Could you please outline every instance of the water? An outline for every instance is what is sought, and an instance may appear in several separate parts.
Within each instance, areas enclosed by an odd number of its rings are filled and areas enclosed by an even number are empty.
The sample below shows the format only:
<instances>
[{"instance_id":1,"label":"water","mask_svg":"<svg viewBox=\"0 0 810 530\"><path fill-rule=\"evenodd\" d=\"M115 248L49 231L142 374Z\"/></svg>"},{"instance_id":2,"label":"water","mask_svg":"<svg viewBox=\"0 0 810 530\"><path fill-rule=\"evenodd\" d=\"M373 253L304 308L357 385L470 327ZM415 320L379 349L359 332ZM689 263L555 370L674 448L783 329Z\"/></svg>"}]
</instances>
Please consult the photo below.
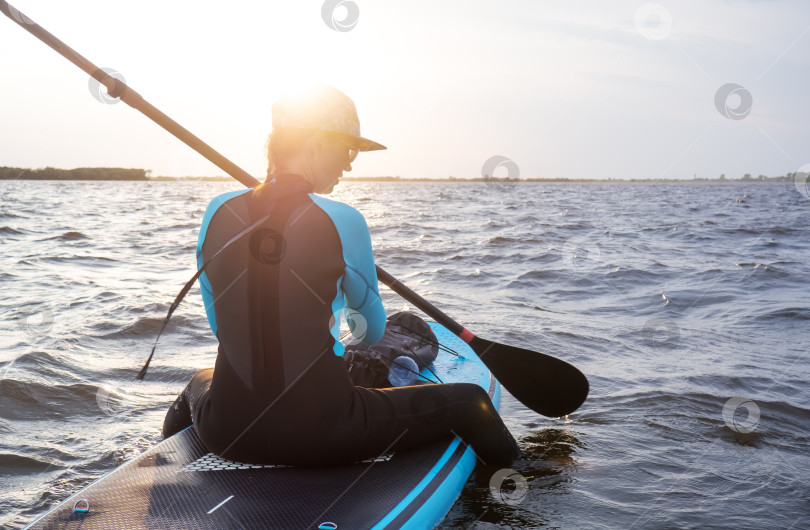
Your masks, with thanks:
<instances>
[{"instance_id":1,"label":"water","mask_svg":"<svg viewBox=\"0 0 810 530\"><path fill-rule=\"evenodd\" d=\"M531 527L582 528L805 528L810 526L810 395L808 391L810 202L790 184L529 184L500 187L479 183L342 183L332 196L362 210L371 228L378 263L482 337L549 353L577 365L590 378L591 395L581 409L568 418L550 419L536 415L505 394L501 413L525 451L509 481L499 469L479 466L442 526L484 528ZM215 348L196 288L173 317L145 383L133 378L147 355L169 303L194 271L196 235L207 201L237 183L51 182L0 181L0 525L17 529L85 485L158 442L164 411L195 370L212 365ZM404 302L386 288L382 293L389 313L402 308Z\"/></svg>"}]
</instances>

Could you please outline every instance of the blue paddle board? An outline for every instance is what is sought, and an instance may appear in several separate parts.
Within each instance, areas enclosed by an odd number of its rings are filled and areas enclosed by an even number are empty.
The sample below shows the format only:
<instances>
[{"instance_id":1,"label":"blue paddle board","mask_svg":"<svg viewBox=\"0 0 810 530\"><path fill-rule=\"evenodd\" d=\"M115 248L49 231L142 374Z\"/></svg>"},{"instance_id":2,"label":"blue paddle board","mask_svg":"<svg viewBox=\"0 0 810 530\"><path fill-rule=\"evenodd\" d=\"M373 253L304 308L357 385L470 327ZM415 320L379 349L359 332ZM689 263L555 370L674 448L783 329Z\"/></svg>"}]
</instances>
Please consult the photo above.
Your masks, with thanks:
<instances>
[{"instance_id":1,"label":"blue paddle board","mask_svg":"<svg viewBox=\"0 0 810 530\"><path fill-rule=\"evenodd\" d=\"M473 451L457 437L448 437L419 447L352 464L327 468L306 468L252 465L224 460L207 451L191 427L165 440L72 496L32 523L28 528L73 530L156 528L294 528L328 530L357 529L432 529L444 518L458 497L477 461ZM430 368L444 382L474 382L487 390L495 406L499 406L500 386L483 363L467 344L439 324L430 322L441 346L439 356ZM427 379L436 380L435 376L427 369L422 372Z\"/></svg>"}]
</instances>

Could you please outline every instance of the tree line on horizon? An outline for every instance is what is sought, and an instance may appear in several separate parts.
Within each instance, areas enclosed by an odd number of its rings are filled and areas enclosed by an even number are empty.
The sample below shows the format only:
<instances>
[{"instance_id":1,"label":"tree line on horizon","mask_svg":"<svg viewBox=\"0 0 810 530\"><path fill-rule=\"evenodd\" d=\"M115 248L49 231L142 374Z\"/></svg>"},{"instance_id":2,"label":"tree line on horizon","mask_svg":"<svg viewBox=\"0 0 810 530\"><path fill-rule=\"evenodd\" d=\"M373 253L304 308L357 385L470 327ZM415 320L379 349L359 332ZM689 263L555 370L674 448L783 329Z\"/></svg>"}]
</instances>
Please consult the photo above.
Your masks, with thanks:
<instances>
[{"instance_id":1,"label":"tree line on horizon","mask_svg":"<svg viewBox=\"0 0 810 530\"><path fill-rule=\"evenodd\" d=\"M10 167L0 167L0 180L147 180L148 170L133 168L106 168L102 167L90 168L61 169L49 167L34 169Z\"/></svg>"}]
</instances>

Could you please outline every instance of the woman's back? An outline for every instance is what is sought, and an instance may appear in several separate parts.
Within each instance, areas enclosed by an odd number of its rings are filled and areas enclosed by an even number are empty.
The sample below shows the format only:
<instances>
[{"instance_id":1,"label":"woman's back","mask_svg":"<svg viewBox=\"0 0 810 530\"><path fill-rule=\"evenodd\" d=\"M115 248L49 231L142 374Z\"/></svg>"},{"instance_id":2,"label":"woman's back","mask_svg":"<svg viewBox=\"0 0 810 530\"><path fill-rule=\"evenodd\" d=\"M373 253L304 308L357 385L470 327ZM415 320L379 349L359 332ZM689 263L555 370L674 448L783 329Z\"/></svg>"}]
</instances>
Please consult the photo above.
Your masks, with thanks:
<instances>
[{"instance_id":1,"label":"woman's back","mask_svg":"<svg viewBox=\"0 0 810 530\"><path fill-rule=\"evenodd\" d=\"M246 428L245 422L286 393L294 382L309 382L308 400L296 403L297 417L315 420L351 405L351 385L342 375L343 344L338 340L340 312L346 305L360 314L354 318L363 322L364 334L376 343L385 327L385 314L375 285L376 275L368 278L374 267L367 226L359 212L344 204L307 194L308 183L292 175L256 189L216 198L206 213L198 247L198 261L204 262L242 230L271 214L248 234L227 247L208 267L202 282L204 300L212 327L220 343L210 400L211 413L218 418L215 438ZM280 401L273 407L283 413ZM217 447L223 442L210 440Z\"/></svg>"}]
</instances>

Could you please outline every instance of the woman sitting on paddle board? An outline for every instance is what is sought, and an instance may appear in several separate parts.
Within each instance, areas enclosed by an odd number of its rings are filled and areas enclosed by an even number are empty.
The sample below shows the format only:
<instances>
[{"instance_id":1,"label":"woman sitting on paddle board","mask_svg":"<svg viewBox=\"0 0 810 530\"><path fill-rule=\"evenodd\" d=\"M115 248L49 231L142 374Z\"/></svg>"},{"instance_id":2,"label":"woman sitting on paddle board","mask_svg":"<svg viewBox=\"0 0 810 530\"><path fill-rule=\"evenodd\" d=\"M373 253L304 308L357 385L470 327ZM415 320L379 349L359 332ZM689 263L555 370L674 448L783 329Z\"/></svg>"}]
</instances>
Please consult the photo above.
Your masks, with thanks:
<instances>
[{"instance_id":1,"label":"woman sitting on paddle board","mask_svg":"<svg viewBox=\"0 0 810 530\"><path fill-rule=\"evenodd\" d=\"M199 280L209 323L220 344L214 368L198 372L171 407L163 425L165 438L193 424L207 448L223 458L250 463L320 466L352 462L433 440L453 432L468 442L485 462L510 463L520 451L482 387L469 383L431 384L431 400L423 400L425 386L373 389L353 386L343 359L344 347L338 337L341 310L354 322L353 336L367 344L377 343L385 332L386 316L379 293L369 231L362 215L350 206L312 194L329 194L359 152L386 148L362 137L354 102L343 93L324 84L305 92L280 98L272 107L273 130L268 149L268 179L256 188L226 193L215 198L206 210L197 245L198 267L225 246L221 254L209 263Z\"/></svg>"}]
</instances>

